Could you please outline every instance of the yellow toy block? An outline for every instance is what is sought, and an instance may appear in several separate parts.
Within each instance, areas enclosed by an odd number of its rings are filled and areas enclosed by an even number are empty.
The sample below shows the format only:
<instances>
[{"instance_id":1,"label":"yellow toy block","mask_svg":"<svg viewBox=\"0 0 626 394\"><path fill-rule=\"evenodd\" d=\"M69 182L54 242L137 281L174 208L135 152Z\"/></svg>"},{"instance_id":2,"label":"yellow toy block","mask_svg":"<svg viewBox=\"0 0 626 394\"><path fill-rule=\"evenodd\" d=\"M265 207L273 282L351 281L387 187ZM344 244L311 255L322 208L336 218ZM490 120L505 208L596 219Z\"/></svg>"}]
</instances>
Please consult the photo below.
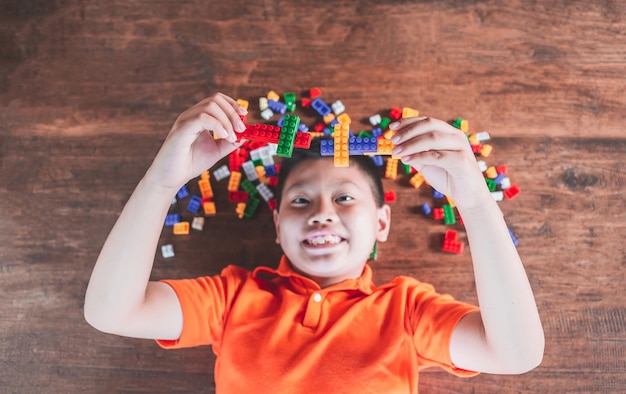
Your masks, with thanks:
<instances>
[{"instance_id":1,"label":"yellow toy block","mask_svg":"<svg viewBox=\"0 0 626 394\"><path fill-rule=\"evenodd\" d=\"M334 131L333 135L334 141L334 167L349 167L349 147L348 143L349 139L349 124L339 123L334 126Z\"/></svg>"},{"instance_id":2,"label":"yellow toy block","mask_svg":"<svg viewBox=\"0 0 626 394\"><path fill-rule=\"evenodd\" d=\"M460 128L463 132L467 133L469 129L469 125L467 120L462 120L460 124Z\"/></svg>"},{"instance_id":3,"label":"yellow toy block","mask_svg":"<svg viewBox=\"0 0 626 394\"><path fill-rule=\"evenodd\" d=\"M454 202L450 197L446 195L447 196L445 196L448 203L448 205L449 205L453 208L457 207L456 206Z\"/></svg>"},{"instance_id":4,"label":"yellow toy block","mask_svg":"<svg viewBox=\"0 0 626 394\"><path fill-rule=\"evenodd\" d=\"M351 123L351 119L349 115L345 112L343 113L337 117L337 119L340 123L345 124L349 124Z\"/></svg>"},{"instance_id":5,"label":"yellow toy block","mask_svg":"<svg viewBox=\"0 0 626 394\"><path fill-rule=\"evenodd\" d=\"M240 185L242 175L240 172L234 171L230 173L229 182L227 188L228 191L233 192L238 190Z\"/></svg>"},{"instance_id":6,"label":"yellow toy block","mask_svg":"<svg viewBox=\"0 0 626 394\"><path fill-rule=\"evenodd\" d=\"M260 182L265 183L267 183L266 172L264 167L262 166L256 166L255 169Z\"/></svg>"},{"instance_id":7,"label":"yellow toy block","mask_svg":"<svg viewBox=\"0 0 626 394\"><path fill-rule=\"evenodd\" d=\"M490 167L489 166L485 172L485 176L486 176L491 179L494 179L498 176L496 168L493 166Z\"/></svg>"},{"instance_id":8,"label":"yellow toy block","mask_svg":"<svg viewBox=\"0 0 626 394\"><path fill-rule=\"evenodd\" d=\"M416 189L418 189L425 181L425 179L421 173L417 173L411 177L409 181L410 184Z\"/></svg>"},{"instance_id":9,"label":"yellow toy block","mask_svg":"<svg viewBox=\"0 0 626 394\"><path fill-rule=\"evenodd\" d=\"M470 144L475 146L480 144L480 142L475 134L471 134L468 139Z\"/></svg>"},{"instance_id":10,"label":"yellow toy block","mask_svg":"<svg viewBox=\"0 0 626 394\"><path fill-rule=\"evenodd\" d=\"M190 226L189 222L179 222L173 225L173 234L178 235L184 235L189 234Z\"/></svg>"},{"instance_id":11,"label":"yellow toy block","mask_svg":"<svg viewBox=\"0 0 626 394\"><path fill-rule=\"evenodd\" d=\"M323 117L323 120L325 124L329 124L335 119L335 115L332 113L330 113Z\"/></svg>"},{"instance_id":12,"label":"yellow toy block","mask_svg":"<svg viewBox=\"0 0 626 394\"><path fill-rule=\"evenodd\" d=\"M377 142L378 142L377 150L376 154L379 155L391 155L392 153L393 144L390 140L383 138L378 138Z\"/></svg>"},{"instance_id":13,"label":"yellow toy block","mask_svg":"<svg viewBox=\"0 0 626 394\"><path fill-rule=\"evenodd\" d=\"M267 99L270 100L280 101L280 97L275 91L271 90L267 93Z\"/></svg>"},{"instance_id":14,"label":"yellow toy block","mask_svg":"<svg viewBox=\"0 0 626 394\"><path fill-rule=\"evenodd\" d=\"M200 178L202 180L207 180L207 182L210 178L210 174L208 170L206 170L201 173Z\"/></svg>"},{"instance_id":15,"label":"yellow toy block","mask_svg":"<svg viewBox=\"0 0 626 394\"><path fill-rule=\"evenodd\" d=\"M389 158L387 161L385 171L385 178L388 179L397 179L398 161L397 159Z\"/></svg>"},{"instance_id":16,"label":"yellow toy block","mask_svg":"<svg viewBox=\"0 0 626 394\"><path fill-rule=\"evenodd\" d=\"M205 215L215 215L216 213L216 207L214 202L212 201L208 201L203 203L203 207Z\"/></svg>"},{"instance_id":17,"label":"yellow toy block","mask_svg":"<svg viewBox=\"0 0 626 394\"><path fill-rule=\"evenodd\" d=\"M391 130L387 130L383 133L383 137L386 139L390 140L395 134L395 132Z\"/></svg>"},{"instance_id":18,"label":"yellow toy block","mask_svg":"<svg viewBox=\"0 0 626 394\"><path fill-rule=\"evenodd\" d=\"M315 131L307 133L311 135L311 139L324 136L324 133L322 132L313 132Z\"/></svg>"},{"instance_id":19,"label":"yellow toy block","mask_svg":"<svg viewBox=\"0 0 626 394\"><path fill-rule=\"evenodd\" d=\"M488 157L491 153L493 149L494 148L490 145L488 144L484 144L480 152L483 157Z\"/></svg>"},{"instance_id":20,"label":"yellow toy block","mask_svg":"<svg viewBox=\"0 0 626 394\"><path fill-rule=\"evenodd\" d=\"M242 202L238 203L235 210L237 214L239 219L242 219L243 217L246 206L246 203Z\"/></svg>"},{"instance_id":21,"label":"yellow toy block","mask_svg":"<svg viewBox=\"0 0 626 394\"><path fill-rule=\"evenodd\" d=\"M402 118L406 118L415 117L419 116L419 111L415 109L408 107L403 107L402 112Z\"/></svg>"},{"instance_id":22,"label":"yellow toy block","mask_svg":"<svg viewBox=\"0 0 626 394\"><path fill-rule=\"evenodd\" d=\"M263 111L268 108L268 101L267 97L259 97L259 110L262 111Z\"/></svg>"},{"instance_id":23,"label":"yellow toy block","mask_svg":"<svg viewBox=\"0 0 626 394\"><path fill-rule=\"evenodd\" d=\"M249 101L244 99L237 99L237 103L243 108L246 110L248 110L249 105Z\"/></svg>"},{"instance_id":24,"label":"yellow toy block","mask_svg":"<svg viewBox=\"0 0 626 394\"><path fill-rule=\"evenodd\" d=\"M209 180L206 180L202 179L198 181L199 188L202 195L202 198L212 198L214 194Z\"/></svg>"}]
</instances>

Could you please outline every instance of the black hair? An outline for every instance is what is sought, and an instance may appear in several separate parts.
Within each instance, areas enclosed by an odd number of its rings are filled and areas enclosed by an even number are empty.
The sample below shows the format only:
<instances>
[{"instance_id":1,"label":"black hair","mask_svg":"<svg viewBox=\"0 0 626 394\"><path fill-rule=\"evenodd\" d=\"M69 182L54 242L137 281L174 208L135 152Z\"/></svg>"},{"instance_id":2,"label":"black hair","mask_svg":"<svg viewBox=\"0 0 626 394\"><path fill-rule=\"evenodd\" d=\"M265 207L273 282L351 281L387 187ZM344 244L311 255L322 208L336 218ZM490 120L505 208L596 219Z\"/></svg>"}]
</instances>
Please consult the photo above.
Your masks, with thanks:
<instances>
[{"instance_id":1,"label":"black hair","mask_svg":"<svg viewBox=\"0 0 626 394\"><path fill-rule=\"evenodd\" d=\"M284 158L280 164L277 186L276 187L276 199L277 201L276 208L278 212L281 203L284 186L287 179L292 170L299 164L309 160L332 159L332 156L322 156L320 153L320 141L326 139L332 139L332 137L324 137L312 138L310 149L294 148L291 158ZM384 205L384 192L379 169L370 157L363 155L354 155L349 158L350 165L356 165L369 180L373 195L377 206L380 207Z\"/></svg>"}]
</instances>

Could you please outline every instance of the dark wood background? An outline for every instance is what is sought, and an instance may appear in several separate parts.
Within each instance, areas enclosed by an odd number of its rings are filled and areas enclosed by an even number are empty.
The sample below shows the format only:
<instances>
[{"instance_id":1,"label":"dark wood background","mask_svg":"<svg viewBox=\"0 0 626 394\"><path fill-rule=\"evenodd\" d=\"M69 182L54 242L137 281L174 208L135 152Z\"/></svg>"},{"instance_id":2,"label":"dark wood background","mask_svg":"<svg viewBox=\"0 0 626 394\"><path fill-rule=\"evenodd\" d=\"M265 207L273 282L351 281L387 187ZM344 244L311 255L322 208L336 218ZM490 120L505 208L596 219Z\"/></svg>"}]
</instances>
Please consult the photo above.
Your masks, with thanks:
<instances>
[{"instance_id":1,"label":"dark wood background","mask_svg":"<svg viewBox=\"0 0 626 394\"><path fill-rule=\"evenodd\" d=\"M520 197L500 204L520 242L519 249L534 289L548 340L542 366L523 376L484 375L464 380L436 371L421 374L420 390L429 393L489 393L624 392L626 388L626 322L624 271L626 267L625 122L626 118L626 3L622 1L386 1L383 6L374 1L148 1L104 2L89 0L0 0L0 322L0 392L22 393L115 392L214 392L211 348L165 351L152 342L105 335L85 324L82 315L84 291L99 249L129 195L151 161L178 113L215 91L253 100L272 89L280 93L319 86L328 100L341 99L355 120L395 106L411 106L436 118L468 118L471 131L488 130L494 138L490 164L508 164L512 180L523 190ZM373 264L377 283L401 274L414 275L465 301L476 301L468 251L461 256L443 254L438 248L445 226L422 217L416 207L430 199L424 190L416 192L401 180L384 184L398 193L390 241L380 246L379 260ZM226 198L226 181L215 185L218 216L209 219L203 232L175 238L165 229L160 243L173 242L177 255L172 259L156 258L153 278L184 277L217 273L224 265L275 265L280 252L274 244L270 210L264 205L253 220L239 221Z\"/></svg>"}]
</instances>

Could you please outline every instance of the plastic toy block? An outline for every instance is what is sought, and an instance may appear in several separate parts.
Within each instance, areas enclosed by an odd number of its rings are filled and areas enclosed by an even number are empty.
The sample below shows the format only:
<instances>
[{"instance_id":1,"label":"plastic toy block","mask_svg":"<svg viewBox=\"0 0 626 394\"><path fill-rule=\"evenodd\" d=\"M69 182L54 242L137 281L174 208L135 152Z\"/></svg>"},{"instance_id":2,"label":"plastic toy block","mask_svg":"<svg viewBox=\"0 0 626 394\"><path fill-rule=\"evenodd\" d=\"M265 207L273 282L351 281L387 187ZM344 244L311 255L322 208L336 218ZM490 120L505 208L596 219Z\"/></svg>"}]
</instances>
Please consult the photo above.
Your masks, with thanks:
<instances>
[{"instance_id":1,"label":"plastic toy block","mask_svg":"<svg viewBox=\"0 0 626 394\"><path fill-rule=\"evenodd\" d=\"M266 96L269 102L269 100L279 101L280 100L280 96L275 92L276 91L270 90L267 94Z\"/></svg>"},{"instance_id":2,"label":"plastic toy block","mask_svg":"<svg viewBox=\"0 0 626 394\"><path fill-rule=\"evenodd\" d=\"M378 146L377 138L371 137L350 137L348 142L349 144L349 155L360 155L367 152L377 152Z\"/></svg>"},{"instance_id":3,"label":"plastic toy block","mask_svg":"<svg viewBox=\"0 0 626 394\"><path fill-rule=\"evenodd\" d=\"M212 201L207 201L202 204L205 215L215 215L216 213L216 207L214 202Z\"/></svg>"},{"instance_id":4,"label":"plastic toy block","mask_svg":"<svg viewBox=\"0 0 626 394\"><path fill-rule=\"evenodd\" d=\"M500 183L500 186L502 190L505 190L511 187L511 182L510 178L506 177L502 179Z\"/></svg>"},{"instance_id":5,"label":"plastic toy block","mask_svg":"<svg viewBox=\"0 0 626 394\"><path fill-rule=\"evenodd\" d=\"M488 167L485 161L481 160L479 160L478 159L477 164L481 172L485 172L486 171Z\"/></svg>"},{"instance_id":6,"label":"plastic toy block","mask_svg":"<svg viewBox=\"0 0 626 394\"><path fill-rule=\"evenodd\" d=\"M381 167L384 166L384 161L383 157L378 155L373 155L375 156L369 156L373 159L372 160L377 167Z\"/></svg>"},{"instance_id":7,"label":"plastic toy block","mask_svg":"<svg viewBox=\"0 0 626 394\"><path fill-rule=\"evenodd\" d=\"M275 197L274 196L274 195L267 185L261 183L256 186L256 188L263 199L263 200L267 202Z\"/></svg>"},{"instance_id":8,"label":"plastic toy block","mask_svg":"<svg viewBox=\"0 0 626 394\"><path fill-rule=\"evenodd\" d=\"M456 223L456 220L453 207L447 204L446 204L442 206L442 207L444 215L444 223L447 225L451 225Z\"/></svg>"},{"instance_id":9,"label":"plastic toy block","mask_svg":"<svg viewBox=\"0 0 626 394\"><path fill-rule=\"evenodd\" d=\"M284 120L284 116L281 116L276 123L277 126L282 127Z\"/></svg>"},{"instance_id":10,"label":"plastic toy block","mask_svg":"<svg viewBox=\"0 0 626 394\"><path fill-rule=\"evenodd\" d=\"M207 180L207 182L210 178L210 174L208 170L206 170L201 173L200 178L202 180Z\"/></svg>"},{"instance_id":11,"label":"plastic toy block","mask_svg":"<svg viewBox=\"0 0 626 394\"><path fill-rule=\"evenodd\" d=\"M444 212L442 208L434 208L432 211L434 220L440 220L444 219Z\"/></svg>"},{"instance_id":12,"label":"plastic toy block","mask_svg":"<svg viewBox=\"0 0 626 394\"><path fill-rule=\"evenodd\" d=\"M385 172L385 178L388 179L396 179L397 177L398 161L397 159L389 158L387 161Z\"/></svg>"},{"instance_id":13,"label":"plastic toy block","mask_svg":"<svg viewBox=\"0 0 626 394\"><path fill-rule=\"evenodd\" d=\"M197 213L200 208L201 204L201 198L197 196L193 195L195 196L192 196L187 206L187 210L193 213Z\"/></svg>"},{"instance_id":14,"label":"plastic toy block","mask_svg":"<svg viewBox=\"0 0 626 394\"><path fill-rule=\"evenodd\" d=\"M242 174L239 172L231 172L229 179L229 182L227 188L228 191L237 191L239 188L241 180Z\"/></svg>"},{"instance_id":15,"label":"plastic toy block","mask_svg":"<svg viewBox=\"0 0 626 394\"><path fill-rule=\"evenodd\" d=\"M493 149L493 148L491 145L487 144L484 145L483 145L480 151L480 154L484 157L488 157L491 153Z\"/></svg>"},{"instance_id":16,"label":"plastic toy block","mask_svg":"<svg viewBox=\"0 0 626 394\"><path fill-rule=\"evenodd\" d=\"M248 101L244 99L237 99L237 103L243 108L246 110L248 110L249 106L249 101Z\"/></svg>"},{"instance_id":17,"label":"plastic toy block","mask_svg":"<svg viewBox=\"0 0 626 394\"><path fill-rule=\"evenodd\" d=\"M261 163L260 165L256 165L255 168L258 178L260 182L264 182L264 181L266 177L265 171L265 167Z\"/></svg>"},{"instance_id":18,"label":"plastic toy block","mask_svg":"<svg viewBox=\"0 0 626 394\"><path fill-rule=\"evenodd\" d=\"M373 260L377 259L377 242L375 242L373 246L372 250L369 256L369 259L373 259Z\"/></svg>"},{"instance_id":19,"label":"plastic toy block","mask_svg":"<svg viewBox=\"0 0 626 394\"><path fill-rule=\"evenodd\" d=\"M187 188L186 185L183 185L179 190L177 193L176 197L179 199L183 199L189 196L189 193Z\"/></svg>"},{"instance_id":20,"label":"plastic toy block","mask_svg":"<svg viewBox=\"0 0 626 394\"><path fill-rule=\"evenodd\" d=\"M453 208L457 207L456 206L456 205L452 198L451 197L446 195L445 197L449 205Z\"/></svg>"},{"instance_id":21,"label":"plastic toy block","mask_svg":"<svg viewBox=\"0 0 626 394\"><path fill-rule=\"evenodd\" d=\"M191 228L197 231L202 231L204 226L205 221L204 217L194 217L192 221Z\"/></svg>"},{"instance_id":22,"label":"plastic toy block","mask_svg":"<svg viewBox=\"0 0 626 394\"><path fill-rule=\"evenodd\" d=\"M434 189L433 192L433 198L437 199L441 199L445 197L446 196L442 193Z\"/></svg>"},{"instance_id":23,"label":"plastic toy block","mask_svg":"<svg viewBox=\"0 0 626 394\"><path fill-rule=\"evenodd\" d=\"M494 180L487 178L485 178L486 183L490 192L496 191L497 185Z\"/></svg>"},{"instance_id":24,"label":"plastic toy block","mask_svg":"<svg viewBox=\"0 0 626 394\"><path fill-rule=\"evenodd\" d=\"M497 185L501 185L502 181L506 178L506 175L502 174L497 174L495 178L493 179L494 181Z\"/></svg>"},{"instance_id":25,"label":"plastic toy block","mask_svg":"<svg viewBox=\"0 0 626 394\"><path fill-rule=\"evenodd\" d=\"M176 204L177 202L177 201L176 197L174 197L171 202L170 205L172 206Z\"/></svg>"},{"instance_id":26,"label":"plastic toy block","mask_svg":"<svg viewBox=\"0 0 626 394\"><path fill-rule=\"evenodd\" d=\"M377 114L376 114L374 115L373 115L368 118L370 123L372 126L376 126L380 124L381 120L382 120L381 115Z\"/></svg>"},{"instance_id":27,"label":"plastic toy block","mask_svg":"<svg viewBox=\"0 0 626 394\"><path fill-rule=\"evenodd\" d=\"M161 247L161 251L163 258L170 258L175 256L174 249L172 244L166 244Z\"/></svg>"},{"instance_id":28,"label":"plastic toy block","mask_svg":"<svg viewBox=\"0 0 626 394\"><path fill-rule=\"evenodd\" d=\"M510 187L505 190L504 191L504 196L508 199L512 199L519 195L520 193L520 189L515 185L511 185Z\"/></svg>"},{"instance_id":29,"label":"plastic toy block","mask_svg":"<svg viewBox=\"0 0 626 394\"><path fill-rule=\"evenodd\" d=\"M332 122L336 121L336 118L334 114L332 113L330 113L323 117L323 122L328 125L333 126L334 126L334 123Z\"/></svg>"},{"instance_id":30,"label":"plastic toy block","mask_svg":"<svg viewBox=\"0 0 626 394\"><path fill-rule=\"evenodd\" d=\"M377 149L376 154L381 155L392 155L392 153L393 143L389 140L383 137L377 137Z\"/></svg>"},{"instance_id":31,"label":"plastic toy block","mask_svg":"<svg viewBox=\"0 0 626 394\"><path fill-rule=\"evenodd\" d=\"M482 132L476 133L476 138L479 140L477 141L484 142L490 140L491 138L488 132L484 131Z\"/></svg>"},{"instance_id":32,"label":"plastic toy block","mask_svg":"<svg viewBox=\"0 0 626 394\"><path fill-rule=\"evenodd\" d=\"M242 164L242 169L246 176L250 181L254 181L258 180L258 175L255 169L255 167L252 161L246 161L246 162Z\"/></svg>"},{"instance_id":33,"label":"plastic toy block","mask_svg":"<svg viewBox=\"0 0 626 394\"><path fill-rule=\"evenodd\" d=\"M346 109L343 103L339 100L338 100L331 104L331 106L332 110L335 115L339 115L344 112L345 112L345 108Z\"/></svg>"},{"instance_id":34,"label":"plastic toy block","mask_svg":"<svg viewBox=\"0 0 626 394\"><path fill-rule=\"evenodd\" d=\"M255 186L250 180L246 179L245 179L241 181L240 186L241 188L249 194L249 199L257 195L258 192Z\"/></svg>"},{"instance_id":35,"label":"plastic toy block","mask_svg":"<svg viewBox=\"0 0 626 394\"><path fill-rule=\"evenodd\" d=\"M189 222L184 221L186 222L180 222L175 224L173 228L173 234L178 235L184 235L189 234L190 225Z\"/></svg>"},{"instance_id":36,"label":"plastic toy block","mask_svg":"<svg viewBox=\"0 0 626 394\"><path fill-rule=\"evenodd\" d=\"M390 116L391 120L399 120L402 116L402 109L401 109L398 107L392 107L389 113L389 118Z\"/></svg>"},{"instance_id":37,"label":"plastic toy block","mask_svg":"<svg viewBox=\"0 0 626 394\"><path fill-rule=\"evenodd\" d=\"M500 166L496 166L496 170L498 174L502 174L506 175L508 170L507 166L505 165L498 165Z\"/></svg>"},{"instance_id":38,"label":"plastic toy block","mask_svg":"<svg viewBox=\"0 0 626 394\"><path fill-rule=\"evenodd\" d=\"M278 183L278 177L276 176L272 176L267 178L267 182L268 186L276 187Z\"/></svg>"},{"instance_id":39,"label":"plastic toy block","mask_svg":"<svg viewBox=\"0 0 626 394\"><path fill-rule=\"evenodd\" d=\"M381 119L380 126L383 130L386 130L391 122L391 119L388 117L384 117Z\"/></svg>"},{"instance_id":40,"label":"plastic toy block","mask_svg":"<svg viewBox=\"0 0 626 394\"><path fill-rule=\"evenodd\" d=\"M287 105L279 101L272 99L268 99L268 106L274 113L285 114L287 111Z\"/></svg>"},{"instance_id":41,"label":"plastic toy block","mask_svg":"<svg viewBox=\"0 0 626 394\"><path fill-rule=\"evenodd\" d=\"M245 218L249 218L253 216L253 215L256 211L260 203L260 199L251 196L246 204L243 214L244 219Z\"/></svg>"},{"instance_id":42,"label":"plastic toy block","mask_svg":"<svg viewBox=\"0 0 626 394\"><path fill-rule=\"evenodd\" d=\"M261 111L260 115L264 120L268 121L273 117L274 113L269 107ZM269 104L269 99L268 101L268 106Z\"/></svg>"},{"instance_id":43,"label":"plastic toy block","mask_svg":"<svg viewBox=\"0 0 626 394\"><path fill-rule=\"evenodd\" d=\"M283 94L284 101L286 104L293 103L295 104L296 102L296 96L295 92L287 92Z\"/></svg>"},{"instance_id":44,"label":"plastic toy block","mask_svg":"<svg viewBox=\"0 0 626 394\"><path fill-rule=\"evenodd\" d=\"M246 203L245 202L241 202L237 204L236 210L235 210L238 216L238 218L242 219L243 217L246 205Z\"/></svg>"},{"instance_id":45,"label":"plastic toy block","mask_svg":"<svg viewBox=\"0 0 626 394\"><path fill-rule=\"evenodd\" d=\"M337 121L343 124L349 124L351 123L351 119L349 115L345 112L338 116L337 117Z\"/></svg>"},{"instance_id":46,"label":"plastic toy block","mask_svg":"<svg viewBox=\"0 0 626 394\"><path fill-rule=\"evenodd\" d=\"M391 140L391 139L395 134L395 132L391 130L387 130L382 134L385 139Z\"/></svg>"},{"instance_id":47,"label":"plastic toy block","mask_svg":"<svg viewBox=\"0 0 626 394\"><path fill-rule=\"evenodd\" d=\"M498 174L496 168L493 166L489 166L491 167L488 167L484 174L487 178L494 179L495 179Z\"/></svg>"},{"instance_id":48,"label":"plastic toy block","mask_svg":"<svg viewBox=\"0 0 626 394\"><path fill-rule=\"evenodd\" d=\"M393 190L389 190L384 193L384 202L387 203L395 202L397 200L397 196L395 191Z\"/></svg>"},{"instance_id":49,"label":"plastic toy block","mask_svg":"<svg viewBox=\"0 0 626 394\"><path fill-rule=\"evenodd\" d=\"M334 141L334 167L349 167L349 124L342 123L334 126L334 131L333 135Z\"/></svg>"},{"instance_id":50,"label":"plastic toy block","mask_svg":"<svg viewBox=\"0 0 626 394\"><path fill-rule=\"evenodd\" d=\"M334 154L334 140L331 140L324 139L320 140L320 155L323 156L333 156Z\"/></svg>"},{"instance_id":51,"label":"plastic toy block","mask_svg":"<svg viewBox=\"0 0 626 394\"><path fill-rule=\"evenodd\" d=\"M493 197L495 201L499 202L503 200L504 199L504 195L503 191L493 191L495 192L491 192L491 196Z\"/></svg>"},{"instance_id":52,"label":"plastic toy block","mask_svg":"<svg viewBox=\"0 0 626 394\"><path fill-rule=\"evenodd\" d=\"M246 158L247 153L242 153L244 152L248 152L242 149L236 149L236 150L232 152L229 156L229 170L232 172L236 172L240 171L241 167L241 164L247 160L247 156Z\"/></svg>"},{"instance_id":53,"label":"plastic toy block","mask_svg":"<svg viewBox=\"0 0 626 394\"><path fill-rule=\"evenodd\" d=\"M408 118L415 117L419 116L419 111L415 109L408 107L403 107L402 112L402 118Z\"/></svg>"},{"instance_id":54,"label":"plastic toy block","mask_svg":"<svg viewBox=\"0 0 626 394\"><path fill-rule=\"evenodd\" d=\"M416 189L418 189L423 183L424 185L425 180L424 176L420 173L417 173L411 177L409 181L410 184Z\"/></svg>"},{"instance_id":55,"label":"plastic toy block","mask_svg":"<svg viewBox=\"0 0 626 394\"><path fill-rule=\"evenodd\" d=\"M259 110L262 111L268 109L268 101L267 97L259 97Z\"/></svg>"},{"instance_id":56,"label":"plastic toy block","mask_svg":"<svg viewBox=\"0 0 626 394\"><path fill-rule=\"evenodd\" d=\"M229 191L228 196L228 201L231 202L247 202L249 195L247 192L243 191Z\"/></svg>"},{"instance_id":57,"label":"plastic toy block","mask_svg":"<svg viewBox=\"0 0 626 394\"><path fill-rule=\"evenodd\" d=\"M331 107L323 101L320 97L316 97L311 103L311 107L322 117L324 117L331 113L332 111Z\"/></svg>"},{"instance_id":58,"label":"plastic toy block","mask_svg":"<svg viewBox=\"0 0 626 394\"><path fill-rule=\"evenodd\" d=\"M431 214L432 213L432 209L431 208L427 203L425 203L421 205L422 212L427 216Z\"/></svg>"},{"instance_id":59,"label":"plastic toy block","mask_svg":"<svg viewBox=\"0 0 626 394\"><path fill-rule=\"evenodd\" d=\"M294 143L294 147L298 148L309 149L313 135L311 133L305 132L297 132L296 135Z\"/></svg>"},{"instance_id":60,"label":"plastic toy block","mask_svg":"<svg viewBox=\"0 0 626 394\"><path fill-rule=\"evenodd\" d=\"M202 179L198 181L198 184L201 192L202 198L212 198L214 194L209 180L202 180Z\"/></svg>"},{"instance_id":61,"label":"plastic toy block","mask_svg":"<svg viewBox=\"0 0 626 394\"><path fill-rule=\"evenodd\" d=\"M268 206L270 210L270 211L274 211L276 208L277 204L277 200L274 198L267 201Z\"/></svg>"},{"instance_id":62,"label":"plastic toy block","mask_svg":"<svg viewBox=\"0 0 626 394\"><path fill-rule=\"evenodd\" d=\"M373 137L371 133L367 131L363 130L357 134L357 138L371 138Z\"/></svg>"},{"instance_id":63,"label":"plastic toy block","mask_svg":"<svg viewBox=\"0 0 626 394\"><path fill-rule=\"evenodd\" d=\"M320 89L316 87L309 89L309 96L312 100L313 99L320 97L321 95L322 94Z\"/></svg>"},{"instance_id":64,"label":"plastic toy block","mask_svg":"<svg viewBox=\"0 0 626 394\"><path fill-rule=\"evenodd\" d=\"M474 154L481 154L481 150L483 149L483 146L480 144L476 145L471 145L471 148Z\"/></svg>"},{"instance_id":65,"label":"plastic toy block","mask_svg":"<svg viewBox=\"0 0 626 394\"><path fill-rule=\"evenodd\" d=\"M181 218L179 214L174 213L172 214L167 214L165 220L165 226L172 226L181 221Z\"/></svg>"},{"instance_id":66,"label":"plastic toy block","mask_svg":"<svg viewBox=\"0 0 626 394\"><path fill-rule=\"evenodd\" d=\"M292 155L299 123L300 123L300 118L295 115L287 114L285 117L284 122L279 138L277 148L277 155L283 157L291 157Z\"/></svg>"},{"instance_id":67,"label":"plastic toy block","mask_svg":"<svg viewBox=\"0 0 626 394\"><path fill-rule=\"evenodd\" d=\"M465 132L467 132L469 128L469 125L467 121L461 118L456 118L453 122L453 126Z\"/></svg>"},{"instance_id":68,"label":"plastic toy block","mask_svg":"<svg viewBox=\"0 0 626 394\"><path fill-rule=\"evenodd\" d=\"M301 106L305 108L310 108L311 106L311 101L313 101L309 98L302 98L301 101Z\"/></svg>"},{"instance_id":69,"label":"plastic toy block","mask_svg":"<svg viewBox=\"0 0 626 394\"><path fill-rule=\"evenodd\" d=\"M462 254L464 247L464 243L457 241L457 232L452 230L447 230L444 236L444 239L442 247L442 251L457 254Z\"/></svg>"},{"instance_id":70,"label":"plastic toy block","mask_svg":"<svg viewBox=\"0 0 626 394\"><path fill-rule=\"evenodd\" d=\"M301 132L308 132L309 130L308 126L305 124L304 123L300 123L298 127L298 131Z\"/></svg>"},{"instance_id":71,"label":"plastic toy block","mask_svg":"<svg viewBox=\"0 0 626 394\"><path fill-rule=\"evenodd\" d=\"M260 141L272 143L277 143L280 135L281 129L280 127L272 125L258 124L253 125L247 125L245 131L236 135L238 140L246 139L256 141Z\"/></svg>"},{"instance_id":72,"label":"plastic toy block","mask_svg":"<svg viewBox=\"0 0 626 394\"><path fill-rule=\"evenodd\" d=\"M372 137L378 137L382 136L382 128L378 127L376 127L371 130Z\"/></svg>"},{"instance_id":73,"label":"plastic toy block","mask_svg":"<svg viewBox=\"0 0 626 394\"><path fill-rule=\"evenodd\" d=\"M478 138L475 134L472 134L468 135L468 140L471 146L476 146L481 144Z\"/></svg>"},{"instance_id":74,"label":"plastic toy block","mask_svg":"<svg viewBox=\"0 0 626 394\"><path fill-rule=\"evenodd\" d=\"M269 165L264 167L265 175L267 178L272 177L277 175L277 173L274 165Z\"/></svg>"},{"instance_id":75,"label":"plastic toy block","mask_svg":"<svg viewBox=\"0 0 626 394\"><path fill-rule=\"evenodd\" d=\"M517 247L519 246L519 242L517 238L514 234L512 230L509 227L508 229L509 233L511 237L513 243L515 247Z\"/></svg>"}]
</instances>

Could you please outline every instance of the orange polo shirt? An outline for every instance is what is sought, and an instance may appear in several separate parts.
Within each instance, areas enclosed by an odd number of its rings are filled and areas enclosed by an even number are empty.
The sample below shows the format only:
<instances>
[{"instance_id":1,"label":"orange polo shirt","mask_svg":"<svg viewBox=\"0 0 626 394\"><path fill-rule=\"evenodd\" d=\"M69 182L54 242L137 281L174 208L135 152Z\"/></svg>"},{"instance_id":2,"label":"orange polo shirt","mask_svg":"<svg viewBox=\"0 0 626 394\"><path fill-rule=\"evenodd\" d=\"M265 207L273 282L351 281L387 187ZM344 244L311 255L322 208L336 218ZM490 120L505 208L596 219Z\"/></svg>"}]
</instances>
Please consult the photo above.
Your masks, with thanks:
<instances>
[{"instance_id":1,"label":"orange polo shirt","mask_svg":"<svg viewBox=\"0 0 626 394\"><path fill-rule=\"evenodd\" d=\"M438 366L459 376L471 376L477 373L454 368L449 353L450 338L457 323L463 316L478 308L454 300L451 296L436 293L432 286L409 277L399 277L382 286L373 285L371 268L366 264L361 277L344 281L322 290L316 282L293 271L284 255L277 270L259 266L252 272L236 266L227 266L219 276L166 281L175 291L181 303L184 323L180 338L174 341L158 340L158 344L165 348L181 348L211 344L217 357L214 374L218 393L417 393L419 371L425 367Z\"/></svg>"}]
</instances>

